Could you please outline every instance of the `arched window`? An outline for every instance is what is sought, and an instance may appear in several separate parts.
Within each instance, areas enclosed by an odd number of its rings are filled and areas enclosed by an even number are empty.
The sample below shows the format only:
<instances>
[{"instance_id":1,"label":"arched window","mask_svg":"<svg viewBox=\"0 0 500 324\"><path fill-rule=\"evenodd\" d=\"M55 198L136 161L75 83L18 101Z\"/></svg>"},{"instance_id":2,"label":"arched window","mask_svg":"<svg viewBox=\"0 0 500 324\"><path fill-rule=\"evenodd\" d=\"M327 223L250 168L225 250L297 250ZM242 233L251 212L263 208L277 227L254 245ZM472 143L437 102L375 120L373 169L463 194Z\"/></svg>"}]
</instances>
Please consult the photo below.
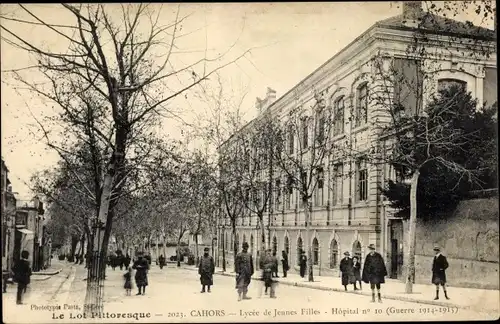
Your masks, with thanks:
<instances>
[{"instance_id":1,"label":"arched window","mask_svg":"<svg viewBox=\"0 0 500 324\"><path fill-rule=\"evenodd\" d=\"M287 255L289 255L290 249L289 242L289 238L286 236L285 235L284 242L284 251L285 251Z\"/></svg>"},{"instance_id":2,"label":"arched window","mask_svg":"<svg viewBox=\"0 0 500 324\"><path fill-rule=\"evenodd\" d=\"M334 101L334 124L333 135L339 135L344 133L344 118L345 102L345 98L346 97L342 96Z\"/></svg>"},{"instance_id":3,"label":"arched window","mask_svg":"<svg viewBox=\"0 0 500 324\"><path fill-rule=\"evenodd\" d=\"M247 235L243 234L243 239L242 243L244 243L248 240L246 240L246 236Z\"/></svg>"},{"instance_id":4,"label":"arched window","mask_svg":"<svg viewBox=\"0 0 500 324\"><path fill-rule=\"evenodd\" d=\"M352 252L353 256L357 256L361 263L361 255L362 251L361 244L357 239L353 244L352 248Z\"/></svg>"},{"instance_id":5,"label":"arched window","mask_svg":"<svg viewBox=\"0 0 500 324\"><path fill-rule=\"evenodd\" d=\"M368 83L363 83L357 88L356 95L356 106L355 123L355 127L358 127L363 125L367 123L368 101Z\"/></svg>"},{"instance_id":6,"label":"arched window","mask_svg":"<svg viewBox=\"0 0 500 324\"><path fill-rule=\"evenodd\" d=\"M319 243L317 239L318 238L314 238L312 243L313 255L313 263L314 265L318 265L319 263Z\"/></svg>"},{"instance_id":7,"label":"arched window","mask_svg":"<svg viewBox=\"0 0 500 324\"><path fill-rule=\"evenodd\" d=\"M237 250L241 249L240 248L239 243L239 234L237 233L236 232L235 239L234 245L235 245Z\"/></svg>"},{"instance_id":8,"label":"arched window","mask_svg":"<svg viewBox=\"0 0 500 324\"><path fill-rule=\"evenodd\" d=\"M337 265L338 257L339 250L338 252L338 244L336 240L334 238L331 242L330 247L330 269L334 269Z\"/></svg>"},{"instance_id":9,"label":"arched window","mask_svg":"<svg viewBox=\"0 0 500 324\"><path fill-rule=\"evenodd\" d=\"M300 265L300 259L302 251L302 238L299 237L297 241L297 265Z\"/></svg>"},{"instance_id":10,"label":"arched window","mask_svg":"<svg viewBox=\"0 0 500 324\"><path fill-rule=\"evenodd\" d=\"M467 82L457 79L448 78L438 79L438 92L443 91L441 90L449 89L455 87L462 88L465 92L467 89Z\"/></svg>"},{"instance_id":11,"label":"arched window","mask_svg":"<svg viewBox=\"0 0 500 324\"><path fill-rule=\"evenodd\" d=\"M272 240L272 252L275 253L277 252L277 247L278 243L277 242L277 238L274 236Z\"/></svg>"}]
</instances>

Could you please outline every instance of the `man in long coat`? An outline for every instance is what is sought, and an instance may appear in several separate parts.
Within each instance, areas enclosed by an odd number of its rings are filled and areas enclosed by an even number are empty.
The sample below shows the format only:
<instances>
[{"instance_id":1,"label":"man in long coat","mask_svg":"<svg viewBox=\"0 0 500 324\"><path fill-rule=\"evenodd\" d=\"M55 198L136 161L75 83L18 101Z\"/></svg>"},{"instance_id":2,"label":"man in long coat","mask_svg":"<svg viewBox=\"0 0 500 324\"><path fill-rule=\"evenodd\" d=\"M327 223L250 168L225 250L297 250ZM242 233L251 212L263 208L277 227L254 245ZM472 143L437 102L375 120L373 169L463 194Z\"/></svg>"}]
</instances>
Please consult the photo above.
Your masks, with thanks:
<instances>
[{"instance_id":1,"label":"man in long coat","mask_svg":"<svg viewBox=\"0 0 500 324\"><path fill-rule=\"evenodd\" d=\"M300 264L300 275L303 279L305 277L305 273L307 268L307 258L304 251L302 250L301 249Z\"/></svg>"},{"instance_id":2,"label":"man in long coat","mask_svg":"<svg viewBox=\"0 0 500 324\"><path fill-rule=\"evenodd\" d=\"M368 247L370 250L369 254L366 256L365 261L363 268L362 279L365 283L370 283L370 287L372 291L372 302L375 302L375 288L377 289L378 301L382 303L380 290L381 284L385 283L385 278L384 278L387 274L387 272L384 261L382 257L379 253L375 252L375 245L371 243Z\"/></svg>"},{"instance_id":3,"label":"man in long coat","mask_svg":"<svg viewBox=\"0 0 500 324\"><path fill-rule=\"evenodd\" d=\"M262 258L260 262L260 266L262 270L262 279L265 285L265 295L269 287L270 289L270 298L276 298L275 291L275 283L272 278L273 278L272 273L273 275L274 268L277 262L277 259L274 254L271 256L271 249L268 249L266 255Z\"/></svg>"},{"instance_id":4,"label":"man in long coat","mask_svg":"<svg viewBox=\"0 0 500 324\"><path fill-rule=\"evenodd\" d=\"M353 261L350 257L349 258L350 254L349 252L344 252L345 257L340 261L340 265L339 266L341 273L341 278L342 284L344 287L346 292L347 290L347 285L355 283L353 269Z\"/></svg>"},{"instance_id":5,"label":"man in long coat","mask_svg":"<svg viewBox=\"0 0 500 324\"><path fill-rule=\"evenodd\" d=\"M210 294L211 290L211 285L213 285L213 275L215 271L215 266L213 258L209 254L209 248L205 246L204 251L204 255L200 259L199 267L199 271L200 279L202 287L201 293L205 293L205 286L207 286L207 290Z\"/></svg>"},{"instance_id":6,"label":"man in long coat","mask_svg":"<svg viewBox=\"0 0 500 324\"><path fill-rule=\"evenodd\" d=\"M238 301L241 301L241 299L251 299L247 295L249 285L251 281L251 278L254 272L253 261L251 254L248 253L248 243L244 242L242 245L242 252L238 253L235 260L235 271L237 275L236 280L236 286L238 293Z\"/></svg>"},{"instance_id":7,"label":"man in long coat","mask_svg":"<svg viewBox=\"0 0 500 324\"><path fill-rule=\"evenodd\" d=\"M287 271L289 270L288 257L287 253L283 250L282 253L282 261L281 259L283 270L283 277L287 278Z\"/></svg>"},{"instance_id":8,"label":"man in long coat","mask_svg":"<svg viewBox=\"0 0 500 324\"><path fill-rule=\"evenodd\" d=\"M145 295L145 289L147 285L148 287L148 278L147 276L149 268L149 264L146 258L144 257L142 252L137 253L138 258L134 263L132 267L132 268L136 270L135 278L136 284L138 288L138 293L135 295Z\"/></svg>"},{"instance_id":9,"label":"man in long coat","mask_svg":"<svg viewBox=\"0 0 500 324\"><path fill-rule=\"evenodd\" d=\"M435 256L433 260L432 269L432 282L436 287L436 296L434 300L439 300L439 284L443 287L444 294L446 299L449 299L446 289L446 275L445 270L449 267L446 257L442 255L439 246L434 247Z\"/></svg>"}]
</instances>

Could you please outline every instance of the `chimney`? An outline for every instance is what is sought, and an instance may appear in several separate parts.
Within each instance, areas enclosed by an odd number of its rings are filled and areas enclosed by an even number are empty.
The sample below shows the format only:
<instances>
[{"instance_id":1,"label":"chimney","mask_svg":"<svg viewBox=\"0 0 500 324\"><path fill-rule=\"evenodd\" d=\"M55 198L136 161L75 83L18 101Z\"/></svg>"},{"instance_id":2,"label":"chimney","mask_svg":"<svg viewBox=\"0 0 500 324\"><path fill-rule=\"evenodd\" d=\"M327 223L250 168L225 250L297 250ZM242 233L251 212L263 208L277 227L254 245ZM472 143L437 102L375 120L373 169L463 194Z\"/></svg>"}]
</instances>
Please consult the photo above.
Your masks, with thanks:
<instances>
[{"instance_id":1,"label":"chimney","mask_svg":"<svg viewBox=\"0 0 500 324\"><path fill-rule=\"evenodd\" d=\"M267 104L268 106L272 104L276 99L276 91L273 89L268 87L267 90L266 96Z\"/></svg>"},{"instance_id":2,"label":"chimney","mask_svg":"<svg viewBox=\"0 0 500 324\"><path fill-rule=\"evenodd\" d=\"M403 20L405 21L405 25L412 27L417 27L419 18L421 17L423 12L422 5L422 1L403 1Z\"/></svg>"},{"instance_id":3,"label":"chimney","mask_svg":"<svg viewBox=\"0 0 500 324\"><path fill-rule=\"evenodd\" d=\"M258 112L260 113L262 111L263 105L263 100L258 97L257 96L255 106Z\"/></svg>"}]
</instances>

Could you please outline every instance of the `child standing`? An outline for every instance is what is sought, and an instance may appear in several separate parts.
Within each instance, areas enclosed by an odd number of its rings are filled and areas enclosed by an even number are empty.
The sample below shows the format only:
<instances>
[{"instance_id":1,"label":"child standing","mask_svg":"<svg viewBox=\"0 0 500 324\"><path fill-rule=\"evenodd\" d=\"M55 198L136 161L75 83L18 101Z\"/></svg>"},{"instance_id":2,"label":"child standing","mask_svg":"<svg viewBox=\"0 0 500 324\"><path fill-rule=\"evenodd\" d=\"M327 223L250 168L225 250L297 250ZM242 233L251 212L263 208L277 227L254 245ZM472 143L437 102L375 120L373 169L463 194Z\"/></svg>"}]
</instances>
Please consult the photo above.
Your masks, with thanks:
<instances>
[{"instance_id":1,"label":"child standing","mask_svg":"<svg viewBox=\"0 0 500 324\"><path fill-rule=\"evenodd\" d=\"M125 282L124 287L126 291L126 295L129 296L131 295L132 284L131 280L132 276L132 268L130 267L128 267L128 269L126 273L124 274Z\"/></svg>"}]
</instances>

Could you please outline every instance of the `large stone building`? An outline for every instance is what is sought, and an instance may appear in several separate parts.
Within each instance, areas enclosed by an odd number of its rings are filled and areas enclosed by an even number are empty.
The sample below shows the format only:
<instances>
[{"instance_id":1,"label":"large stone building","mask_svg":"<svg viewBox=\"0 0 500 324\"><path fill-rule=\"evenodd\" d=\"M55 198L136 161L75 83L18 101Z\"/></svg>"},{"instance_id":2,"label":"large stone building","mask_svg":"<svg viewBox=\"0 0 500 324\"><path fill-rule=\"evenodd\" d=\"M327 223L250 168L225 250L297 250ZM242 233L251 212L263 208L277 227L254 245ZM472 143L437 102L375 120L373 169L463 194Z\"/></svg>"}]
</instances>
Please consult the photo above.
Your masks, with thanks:
<instances>
[{"instance_id":1,"label":"large stone building","mask_svg":"<svg viewBox=\"0 0 500 324\"><path fill-rule=\"evenodd\" d=\"M276 99L276 93L270 88L265 99L256 101L259 111L266 111L276 119L286 119L289 111L298 105L310 105L320 97L328 107L333 107L343 117L331 141L351 141L358 151L368 150L374 146L380 135L380 124L386 116L378 101L372 99L383 91L388 92L391 100L406 101L405 106L416 109L419 101L424 107L438 88L452 84L461 84L480 102L494 103L497 99L495 33L491 30L471 26L433 15L427 15L423 23L425 30L425 46L428 54L418 74L414 58L409 58L408 49L422 29L416 27L424 13L418 1L404 3L402 15L379 21L280 98ZM292 268L298 269L298 250L311 246L315 275L337 275L339 260L345 251L364 257L367 252L367 246L373 243L386 259L390 278L401 278L403 259L403 220L394 217L379 189L384 182L396 176L394 170L389 166L372 165L352 159L343 161L328 161L344 177L332 177L331 170L324 175L324 186L318 186L313 196L311 221L307 238L304 212L301 208L298 193L294 189L282 203L274 204L271 215L265 214L264 229L258 223L255 215L238 219L236 236L232 237L229 221L219 225L217 258L220 265L223 254L227 265L231 266L233 257L231 250L235 239L240 247L242 242L247 241L255 258L261 246L261 235L264 230L267 245L271 246L280 253L287 250ZM407 80L420 82L420 95L391 79L392 86L385 86L393 66ZM478 45L476 41L488 49L488 55L478 55ZM230 139L221 147L222 151L235 144ZM253 121L241 131L251 128Z\"/></svg>"}]
</instances>

